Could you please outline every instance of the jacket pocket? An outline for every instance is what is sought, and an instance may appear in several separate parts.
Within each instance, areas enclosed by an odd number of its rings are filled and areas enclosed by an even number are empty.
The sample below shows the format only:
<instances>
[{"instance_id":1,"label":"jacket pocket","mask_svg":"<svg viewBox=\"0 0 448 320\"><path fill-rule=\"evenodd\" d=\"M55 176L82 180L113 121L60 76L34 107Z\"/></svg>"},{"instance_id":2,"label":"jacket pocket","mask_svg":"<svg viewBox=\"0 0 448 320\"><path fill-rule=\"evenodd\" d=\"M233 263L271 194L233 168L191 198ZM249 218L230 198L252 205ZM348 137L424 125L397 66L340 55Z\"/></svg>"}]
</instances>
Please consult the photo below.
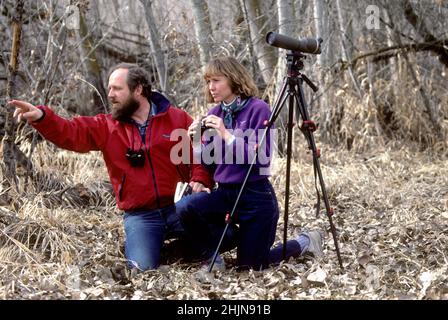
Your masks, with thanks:
<instances>
[{"instance_id":1,"label":"jacket pocket","mask_svg":"<svg viewBox=\"0 0 448 320\"><path fill-rule=\"evenodd\" d=\"M123 191L126 178L126 173L123 173L121 184L119 185L118 192L118 197L119 201L122 201L122 195Z\"/></svg>"}]
</instances>

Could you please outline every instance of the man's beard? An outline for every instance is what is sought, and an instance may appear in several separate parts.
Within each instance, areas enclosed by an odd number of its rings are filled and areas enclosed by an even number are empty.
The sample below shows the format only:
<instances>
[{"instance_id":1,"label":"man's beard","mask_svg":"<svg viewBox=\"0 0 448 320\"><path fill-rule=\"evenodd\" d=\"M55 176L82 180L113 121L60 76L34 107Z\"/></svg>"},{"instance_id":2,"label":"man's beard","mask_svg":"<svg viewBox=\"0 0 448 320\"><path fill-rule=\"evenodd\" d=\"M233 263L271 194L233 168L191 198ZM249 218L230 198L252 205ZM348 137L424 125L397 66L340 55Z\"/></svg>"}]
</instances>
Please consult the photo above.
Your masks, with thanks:
<instances>
[{"instance_id":1,"label":"man's beard","mask_svg":"<svg viewBox=\"0 0 448 320\"><path fill-rule=\"evenodd\" d=\"M123 121L125 121L131 119L131 117L139 107L139 103L136 99L131 96L120 106L112 106L112 118L116 120Z\"/></svg>"}]
</instances>

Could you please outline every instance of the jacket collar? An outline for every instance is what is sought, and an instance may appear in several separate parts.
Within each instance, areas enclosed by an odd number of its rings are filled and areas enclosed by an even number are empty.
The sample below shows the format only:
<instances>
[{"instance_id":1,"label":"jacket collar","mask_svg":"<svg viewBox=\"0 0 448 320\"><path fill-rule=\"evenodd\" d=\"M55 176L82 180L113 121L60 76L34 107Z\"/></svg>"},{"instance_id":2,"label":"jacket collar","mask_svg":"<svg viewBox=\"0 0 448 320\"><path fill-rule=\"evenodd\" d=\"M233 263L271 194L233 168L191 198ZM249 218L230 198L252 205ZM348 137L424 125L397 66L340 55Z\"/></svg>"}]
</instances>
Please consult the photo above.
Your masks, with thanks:
<instances>
[{"instance_id":1,"label":"jacket collar","mask_svg":"<svg viewBox=\"0 0 448 320\"><path fill-rule=\"evenodd\" d=\"M165 96L158 92L154 91L151 92L151 97L149 102L154 104L156 108L156 112L154 116L157 116L161 114L166 112L169 108L170 107L170 103L168 99ZM131 119L127 119L122 121L122 122L129 123L133 123L135 122Z\"/></svg>"},{"instance_id":2,"label":"jacket collar","mask_svg":"<svg viewBox=\"0 0 448 320\"><path fill-rule=\"evenodd\" d=\"M154 91L151 94L151 100L156 106L156 115L163 113L167 111L170 105L170 103L168 99L165 96L158 92Z\"/></svg>"}]
</instances>

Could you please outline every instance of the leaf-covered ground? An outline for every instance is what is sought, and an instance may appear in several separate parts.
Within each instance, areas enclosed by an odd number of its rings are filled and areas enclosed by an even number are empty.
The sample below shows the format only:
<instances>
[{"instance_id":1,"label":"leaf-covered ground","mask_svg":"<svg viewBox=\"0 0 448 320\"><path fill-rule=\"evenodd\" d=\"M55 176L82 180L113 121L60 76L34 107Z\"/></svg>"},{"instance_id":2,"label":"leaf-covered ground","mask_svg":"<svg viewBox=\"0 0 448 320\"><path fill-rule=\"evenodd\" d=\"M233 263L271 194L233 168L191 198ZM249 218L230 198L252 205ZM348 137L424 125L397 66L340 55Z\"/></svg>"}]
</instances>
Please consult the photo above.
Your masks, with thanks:
<instances>
[{"instance_id":1,"label":"leaf-covered ground","mask_svg":"<svg viewBox=\"0 0 448 320\"><path fill-rule=\"evenodd\" d=\"M313 173L309 156L297 157L293 163L288 233L291 238L303 229L325 228L327 236L324 247L325 259L319 262L309 258L292 259L280 265L261 272L247 271L239 272L234 269L235 251L224 254L229 269L222 273L208 274L200 271L200 264L171 261L157 270L138 274L126 269L123 253L123 235L121 215L115 208L100 154L80 155L63 151L41 144L35 153L35 170L39 173L23 188L25 177L21 178L22 190L14 196L4 190L0 196L0 299L444 299L448 298L448 157L446 153L412 151L408 148L387 147L362 154L324 148L321 165L331 205L335 208L334 222L338 230L339 244L344 265L343 271L339 268L327 218L324 211L316 218L314 206L316 202ZM277 157L272 180L283 212L285 176L285 160ZM283 218L281 216L276 239L280 242L283 232Z\"/></svg>"}]
</instances>

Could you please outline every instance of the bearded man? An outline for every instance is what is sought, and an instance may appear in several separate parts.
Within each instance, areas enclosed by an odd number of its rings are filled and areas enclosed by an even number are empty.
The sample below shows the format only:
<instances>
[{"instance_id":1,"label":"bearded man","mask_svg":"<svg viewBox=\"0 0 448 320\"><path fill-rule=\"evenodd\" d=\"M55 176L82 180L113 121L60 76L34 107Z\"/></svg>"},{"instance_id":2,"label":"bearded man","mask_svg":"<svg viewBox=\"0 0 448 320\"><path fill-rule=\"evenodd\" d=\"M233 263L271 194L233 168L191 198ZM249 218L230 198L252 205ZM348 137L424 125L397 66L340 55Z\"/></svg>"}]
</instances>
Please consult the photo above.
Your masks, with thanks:
<instances>
[{"instance_id":1,"label":"bearded man","mask_svg":"<svg viewBox=\"0 0 448 320\"><path fill-rule=\"evenodd\" d=\"M101 151L106 165L118 208L124 211L125 253L129 267L144 270L157 268L160 263L160 253L167 233L182 233L174 202L174 195L177 182L188 181L194 192L209 192L213 182L209 173L201 165L187 164L174 165L170 158L170 149L180 141L171 140L170 135L173 130L183 128L186 132L193 119L184 111L173 106L169 102L162 94L152 91L148 74L138 65L122 63L112 68L108 80L108 98L111 104L111 114L101 114L94 116L79 116L69 120L58 116L47 106L36 106L24 101L12 100L8 103L16 107L14 114L20 120L25 119L45 138L59 147L77 152Z\"/></svg>"}]
</instances>

